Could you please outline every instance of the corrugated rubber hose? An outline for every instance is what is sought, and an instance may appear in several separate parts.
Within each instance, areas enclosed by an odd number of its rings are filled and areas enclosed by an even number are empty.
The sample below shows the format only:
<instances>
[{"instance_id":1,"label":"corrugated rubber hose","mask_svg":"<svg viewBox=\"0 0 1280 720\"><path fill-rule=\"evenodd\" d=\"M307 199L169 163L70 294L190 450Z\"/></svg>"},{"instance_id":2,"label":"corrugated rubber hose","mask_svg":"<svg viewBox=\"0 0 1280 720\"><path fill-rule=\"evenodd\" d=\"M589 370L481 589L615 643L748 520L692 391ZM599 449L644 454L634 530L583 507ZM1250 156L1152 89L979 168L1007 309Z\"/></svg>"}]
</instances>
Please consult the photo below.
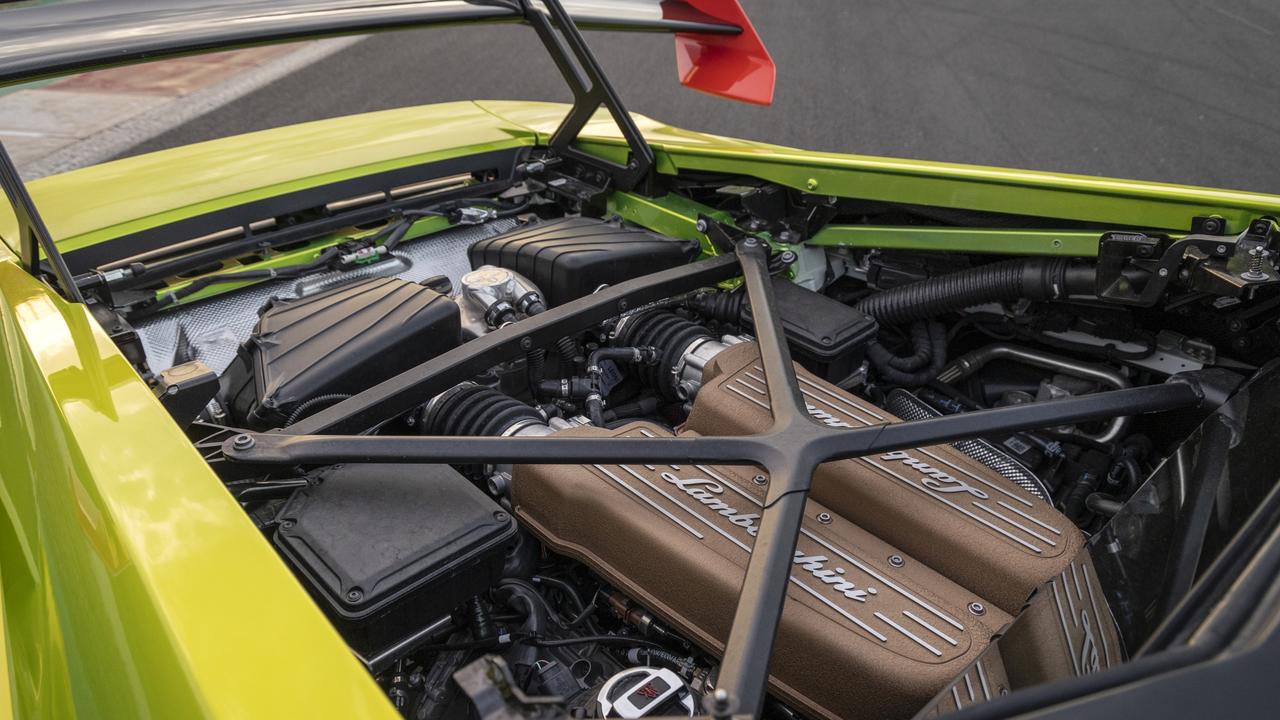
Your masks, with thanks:
<instances>
[{"instance_id":1,"label":"corrugated rubber hose","mask_svg":"<svg viewBox=\"0 0 1280 720\"><path fill-rule=\"evenodd\" d=\"M1092 266L1074 266L1063 258L1032 258L1000 261L899 286L872 295L859 302L855 307L873 317L882 324L899 325L989 302L1027 299L1036 301L1060 299L1075 294L1092 293L1094 273Z\"/></svg>"}]
</instances>

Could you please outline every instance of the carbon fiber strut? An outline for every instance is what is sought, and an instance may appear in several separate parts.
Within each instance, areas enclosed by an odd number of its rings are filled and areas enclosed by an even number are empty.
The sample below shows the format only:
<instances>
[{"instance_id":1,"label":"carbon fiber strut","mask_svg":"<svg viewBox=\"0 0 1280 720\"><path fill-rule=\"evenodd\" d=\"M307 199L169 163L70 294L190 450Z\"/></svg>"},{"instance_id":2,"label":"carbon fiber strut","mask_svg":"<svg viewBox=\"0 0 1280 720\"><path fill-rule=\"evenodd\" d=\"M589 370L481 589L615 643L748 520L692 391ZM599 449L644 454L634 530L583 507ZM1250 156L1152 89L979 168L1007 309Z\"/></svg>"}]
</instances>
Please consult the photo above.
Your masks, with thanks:
<instances>
[{"instance_id":1,"label":"carbon fiber strut","mask_svg":"<svg viewBox=\"0 0 1280 720\"><path fill-rule=\"evenodd\" d=\"M239 434L223 443L223 456L235 462L265 465L323 465L341 462L410 463L509 462L556 464L615 462L750 465L766 468L772 480L739 597L717 684L717 702L735 714L760 716L768 680L769 659L780 620L804 508L814 469L823 462L989 435L1133 414L1215 405L1229 392L1220 376L1209 373L1179 375L1163 384L907 422L856 428L831 428L811 420L799 389L769 279L768 250L762 242L750 237L737 241L732 254L639 278L546 312L473 341L309 418L281 433ZM492 365L531 339L543 344L633 307L626 298L650 302L722 279L739 265L751 305L773 417L772 427L757 435L718 437L453 437L341 436L309 434L342 429L355 432L421 404L432 395L466 379L478 363Z\"/></svg>"}]
</instances>

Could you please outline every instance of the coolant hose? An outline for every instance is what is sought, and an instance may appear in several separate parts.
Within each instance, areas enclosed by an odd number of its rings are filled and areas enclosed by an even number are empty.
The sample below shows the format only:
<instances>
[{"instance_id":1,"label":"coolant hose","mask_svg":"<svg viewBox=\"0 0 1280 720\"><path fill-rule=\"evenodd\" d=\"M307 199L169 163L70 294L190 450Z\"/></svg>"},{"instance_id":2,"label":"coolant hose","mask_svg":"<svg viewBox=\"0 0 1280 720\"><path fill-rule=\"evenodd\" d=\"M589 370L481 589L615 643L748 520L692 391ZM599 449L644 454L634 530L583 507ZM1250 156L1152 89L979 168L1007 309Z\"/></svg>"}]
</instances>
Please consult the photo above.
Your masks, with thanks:
<instances>
[{"instance_id":1,"label":"coolant hose","mask_svg":"<svg viewBox=\"0 0 1280 720\"><path fill-rule=\"evenodd\" d=\"M621 347L599 348L591 352L587 361L587 370L591 385L591 389L586 398L586 405L589 417L593 425L604 428L602 378L603 372L600 363L606 360L644 365L652 365L659 361L659 352L655 347L643 346L639 347Z\"/></svg>"},{"instance_id":2,"label":"coolant hose","mask_svg":"<svg viewBox=\"0 0 1280 720\"><path fill-rule=\"evenodd\" d=\"M854 306L884 325L898 325L989 302L1025 299L1037 301L1062 299L1069 296L1093 293L1095 271L1092 266L1070 264L1065 258L1032 258L1000 261L903 285L870 295Z\"/></svg>"}]
</instances>

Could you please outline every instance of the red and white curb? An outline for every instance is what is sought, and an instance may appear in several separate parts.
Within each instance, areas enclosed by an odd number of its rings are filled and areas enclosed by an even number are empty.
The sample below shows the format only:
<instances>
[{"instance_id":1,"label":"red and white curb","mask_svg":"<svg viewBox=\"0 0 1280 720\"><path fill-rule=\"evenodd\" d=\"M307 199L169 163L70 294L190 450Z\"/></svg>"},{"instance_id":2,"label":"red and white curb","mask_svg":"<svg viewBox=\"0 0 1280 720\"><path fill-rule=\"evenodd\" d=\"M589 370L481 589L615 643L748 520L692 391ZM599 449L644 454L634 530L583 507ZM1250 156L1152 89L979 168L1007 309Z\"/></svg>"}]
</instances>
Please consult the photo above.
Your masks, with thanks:
<instances>
[{"instance_id":1,"label":"red and white curb","mask_svg":"<svg viewBox=\"0 0 1280 720\"><path fill-rule=\"evenodd\" d=\"M224 105L363 39L357 36L239 50L139 64L71 76L46 85L0 95L0 136L24 178L29 180L105 161L133 146Z\"/></svg>"}]
</instances>

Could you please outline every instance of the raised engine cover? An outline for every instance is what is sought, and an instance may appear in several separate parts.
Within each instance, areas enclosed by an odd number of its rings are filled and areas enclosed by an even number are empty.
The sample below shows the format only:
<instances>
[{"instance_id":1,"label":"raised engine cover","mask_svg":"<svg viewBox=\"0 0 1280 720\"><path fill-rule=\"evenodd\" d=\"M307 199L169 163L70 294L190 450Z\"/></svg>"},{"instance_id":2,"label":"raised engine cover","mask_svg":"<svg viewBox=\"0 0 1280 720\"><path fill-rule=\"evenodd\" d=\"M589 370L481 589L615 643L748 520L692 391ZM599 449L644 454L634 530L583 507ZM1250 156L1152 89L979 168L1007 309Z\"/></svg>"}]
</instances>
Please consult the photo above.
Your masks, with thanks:
<instances>
[{"instance_id":1,"label":"raised engine cover","mask_svg":"<svg viewBox=\"0 0 1280 720\"><path fill-rule=\"evenodd\" d=\"M807 714L822 717L909 717L978 657L1011 616L901 550L848 521L817 501L809 502L772 664L771 690ZM711 652L722 652L755 534L768 479L749 468L625 465L516 466L512 482L516 514L555 551L577 558ZM563 432L633 436L669 434L657 427L638 423L613 431L583 427ZM1008 687L999 663L987 667L989 687ZM980 616L968 609L973 602L985 607Z\"/></svg>"},{"instance_id":2,"label":"raised engine cover","mask_svg":"<svg viewBox=\"0 0 1280 720\"><path fill-rule=\"evenodd\" d=\"M1007 612L1016 613L1040 584L1063 573L1082 548L1084 537L1071 522L1046 503L950 446L940 445L824 464L815 474L811 497L850 521L899 548ZM743 342L718 354L708 363L686 429L705 435L742 435L766 430L772 419L756 344ZM882 409L858 399L797 367L798 379L813 417L834 427L857 427L901 421Z\"/></svg>"}]
</instances>

